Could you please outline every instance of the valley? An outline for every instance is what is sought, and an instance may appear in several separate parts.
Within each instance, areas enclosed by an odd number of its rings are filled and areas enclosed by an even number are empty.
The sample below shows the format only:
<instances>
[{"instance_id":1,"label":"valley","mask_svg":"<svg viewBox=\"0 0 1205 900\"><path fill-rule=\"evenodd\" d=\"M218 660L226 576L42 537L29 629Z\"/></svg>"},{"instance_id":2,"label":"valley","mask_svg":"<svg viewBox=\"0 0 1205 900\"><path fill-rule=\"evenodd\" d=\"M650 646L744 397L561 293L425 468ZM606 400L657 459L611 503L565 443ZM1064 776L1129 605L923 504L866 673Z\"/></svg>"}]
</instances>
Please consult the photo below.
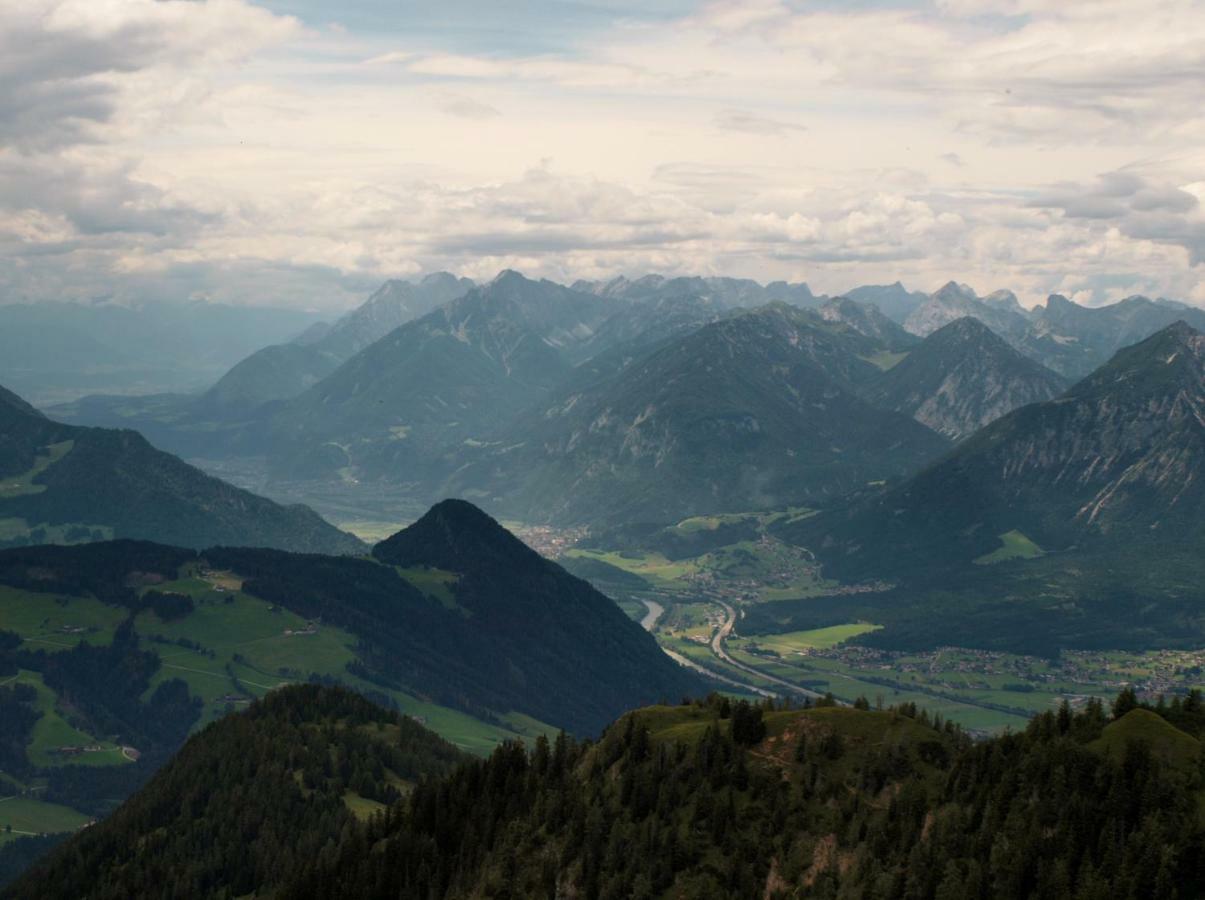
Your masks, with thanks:
<instances>
[{"instance_id":1,"label":"valley","mask_svg":"<svg viewBox=\"0 0 1205 900\"><path fill-rule=\"evenodd\" d=\"M1205 0L1052 3L1033 0L407 0L0 0L0 900L1205 900L1205 106Z\"/></svg>"},{"instance_id":2,"label":"valley","mask_svg":"<svg viewBox=\"0 0 1205 900\"><path fill-rule=\"evenodd\" d=\"M1145 696L1180 695L1205 687L1205 649L1127 650L1065 650L1054 659L950 645L920 652L867 647L857 639L881 630L882 626L861 620L800 631L747 630L746 613L756 608L764 616L778 602L824 597L839 607L841 596L854 600L889 590L888 582L842 584L823 577L821 566L809 551L786 544L767 533L767 525L804 519L813 511L795 508L777 512L732 514L686 520L665 530L677 534L713 531L722 524L752 523L759 531L757 538L716 547L700 555L668 559L660 549L600 549L578 530L561 533L546 526L530 529L516 528L516 533L606 591L633 618L651 631L667 652L721 678L719 689L800 698L830 694L847 704L862 696L882 706L913 702L978 734L1022 729L1034 714L1056 708L1065 698L1078 708L1092 698L1105 699L1130 686ZM1024 536L1006 535L997 557L979 563L1033 558Z\"/></svg>"}]
</instances>

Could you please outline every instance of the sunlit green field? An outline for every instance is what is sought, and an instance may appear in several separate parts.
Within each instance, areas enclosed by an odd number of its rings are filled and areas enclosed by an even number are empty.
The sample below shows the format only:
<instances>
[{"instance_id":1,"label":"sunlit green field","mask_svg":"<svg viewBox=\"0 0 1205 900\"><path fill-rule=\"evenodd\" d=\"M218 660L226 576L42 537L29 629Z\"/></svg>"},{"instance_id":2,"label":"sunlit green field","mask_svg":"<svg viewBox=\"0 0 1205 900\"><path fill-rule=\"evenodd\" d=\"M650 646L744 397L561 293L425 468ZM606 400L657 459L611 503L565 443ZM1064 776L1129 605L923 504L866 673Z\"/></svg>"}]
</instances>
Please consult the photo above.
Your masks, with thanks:
<instances>
[{"instance_id":1,"label":"sunlit green field","mask_svg":"<svg viewBox=\"0 0 1205 900\"><path fill-rule=\"evenodd\" d=\"M90 822L89 817L67 807L44 802L28 797L17 797L0 798L0 844L24 835L62 832L75 830Z\"/></svg>"},{"instance_id":2,"label":"sunlit green field","mask_svg":"<svg viewBox=\"0 0 1205 900\"><path fill-rule=\"evenodd\" d=\"M843 643L854 637L879 630L882 626L866 623L850 623L819 629L781 634L758 636L755 641L759 646L771 649L783 654L812 649L827 649Z\"/></svg>"},{"instance_id":3,"label":"sunlit green field","mask_svg":"<svg viewBox=\"0 0 1205 900\"><path fill-rule=\"evenodd\" d=\"M1044 555L1044 551L1024 534L1015 530L1000 535L1002 546L993 551L974 560L976 564L988 565L1014 559L1031 559Z\"/></svg>"},{"instance_id":4,"label":"sunlit green field","mask_svg":"<svg viewBox=\"0 0 1205 900\"><path fill-rule=\"evenodd\" d=\"M459 581L461 575L457 573L426 567L397 568L400 575L416 588L422 592L436 599L448 609L455 609L460 608L451 587Z\"/></svg>"},{"instance_id":5,"label":"sunlit green field","mask_svg":"<svg viewBox=\"0 0 1205 900\"><path fill-rule=\"evenodd\" d=\"M368 520L350 520L346 521L337 521L337 526L343 530L349 532L369 544L375 544L386 539L411 524L411 522L377 521Z\"/></svg>"},{"instance_id":6,"label":"sunlit green field","mask_svg":"<svg viewBox=\"0 0 1205 900\"><path fill-rule=\"evenodd\" d=\"M38 476L64 457L73 449L74 441L69 440L47 446L45 454L38 455L31 469L23 473L0 480L0 499L39 494L46 490L46 486L33 483Z\"/></svg>"},{"instance_id":7,"label":"sunlit green field","mask_svg":"<svg viewBox=\"0 0 1205 900\"><path fill-rule=\"evenodd\" d=\"M669 589L684 589L682 578L699 572L699 567L694 561L688 560L671 561L659 553L635 553L627 551L608 552L589 550L574 549L567 552L566 556L592 558L640 576L658 586Z\"/></svg>"}]
</instances>

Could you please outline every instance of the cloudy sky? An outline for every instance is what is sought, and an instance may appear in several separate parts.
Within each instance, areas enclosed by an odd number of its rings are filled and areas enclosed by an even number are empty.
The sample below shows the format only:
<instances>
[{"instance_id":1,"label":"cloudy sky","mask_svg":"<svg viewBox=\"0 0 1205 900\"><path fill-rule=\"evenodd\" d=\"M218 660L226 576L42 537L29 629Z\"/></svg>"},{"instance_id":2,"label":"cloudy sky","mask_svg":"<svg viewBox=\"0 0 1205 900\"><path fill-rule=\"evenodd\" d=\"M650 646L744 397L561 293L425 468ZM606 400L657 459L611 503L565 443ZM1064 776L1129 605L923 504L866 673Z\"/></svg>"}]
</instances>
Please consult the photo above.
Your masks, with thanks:
<instances>
[{"instance_id":1,"label":"cloudy sky","mask_svg":"<svg viewBox=\"0 0 1205 900\"><path fill-rule=\"evenodd\" d=\"M925 3L864 2L617 0L0 0L0 300L189 298L341 308L358 301L381 280L444 269L483 279L506 267L560 280L658 271L806 281L818 292L895 280L927 291L954 277L982 291L1009 286L1030 304L1055 291L1095 304L1140 292L1205 304L1205 0L935 0Z\"/></svg>"}]
</instances>

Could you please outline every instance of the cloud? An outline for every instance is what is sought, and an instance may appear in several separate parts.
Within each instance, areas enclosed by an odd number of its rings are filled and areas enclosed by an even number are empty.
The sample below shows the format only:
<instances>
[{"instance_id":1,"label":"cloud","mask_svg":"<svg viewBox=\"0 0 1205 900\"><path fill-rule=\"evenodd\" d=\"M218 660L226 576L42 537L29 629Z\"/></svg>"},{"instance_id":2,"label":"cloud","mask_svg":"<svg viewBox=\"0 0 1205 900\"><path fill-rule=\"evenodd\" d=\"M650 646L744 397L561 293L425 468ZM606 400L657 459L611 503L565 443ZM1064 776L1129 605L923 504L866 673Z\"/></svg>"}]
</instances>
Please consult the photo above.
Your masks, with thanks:
<instances>
[{"instance_id":1,"label":"cloud","mask_svg":"<svg viewBox=\"0 0 1205 900\"><path fill-rule=\"evenodd\" d=\"M806 126L759 115L746 110L736 109L726 109L718 112L714 120L716 127L722 130L751 134L781 137L789 133L807 131Z\"/></svg>"},{"instance_id":2,"label":"cloud","mask_svg":"<svg viewBox=\"0 0 1205 900\"><path fill-rule=\"evenodd\" d=\"M234 60L296 32L295 20L274 16L241 0L123 0L111 4L83 0L8 0L0 5L6 26L0 30L0 146L7 144L23 150L41 150L97 138L95 127L110 120L119 102L123 76L161 64L184 66Z\"/></svg>"},{"instance_id":3,"label":"cloud","mask_svg":"<svg viewBox=\"0 0 1205 900\"><path fill-rule=\"evenodd\" d=\"M1205 14L1193 0L1051 5L1025 0L946 0L917 6L729 0L674 18L623 4L625 19L589 30L553 29L520 42L469 40L452 28L408 34L306 27L245 0L0 0L0 254L0 299L164 295L343 306L385 277L446 267L484 278L509 265L555 279L657 271L809 280L819 291L898 279L924 289L954 278L988 288L1006 284L1031 303L1054 289L1100 302L1123 290L1205 300L1202 227L1205 115L1199 104L1205 68Z\"/></svg>"},{"instance_id":4,"label":"cloud","mask_svg":"<svg viewBox=\"0 0 1205 900\"><path fill-rule=\"evenodd\" d=\"M500 111L492 106L475 100L465 95L445 90L438 95L438 104L440 109L447 114L461 118L481 121L501 115Z\"/></svg>"},{"instance_id":5,"label":"cloud","mask_svg":"<svg viewBox=\"0 0 1205 900\"><path fill-rule=\"evenodd\" d=\"M1205 208L1198 194L1182 186L1153 180L1136 173L1123 171L1105 174L1088 183L1066 183L1055 186L1034 198L1033 205L1058 210L1063 217L1074 220L1086 220L1135 240L1180 247L1186 251L1191 265L1205 263Z\"/></svg>"},{"instance_id":6,"label":"cloud","mask_svg":"<svg viewBox=\"0 0 1205 900\"><path fill-rule=\"evenodd\" d=\"M364 65L369 66L380 66L407 63L414 59L415 54L407 51L391 51L379 54L364 60Z\"/></svg>"}]
</instances>

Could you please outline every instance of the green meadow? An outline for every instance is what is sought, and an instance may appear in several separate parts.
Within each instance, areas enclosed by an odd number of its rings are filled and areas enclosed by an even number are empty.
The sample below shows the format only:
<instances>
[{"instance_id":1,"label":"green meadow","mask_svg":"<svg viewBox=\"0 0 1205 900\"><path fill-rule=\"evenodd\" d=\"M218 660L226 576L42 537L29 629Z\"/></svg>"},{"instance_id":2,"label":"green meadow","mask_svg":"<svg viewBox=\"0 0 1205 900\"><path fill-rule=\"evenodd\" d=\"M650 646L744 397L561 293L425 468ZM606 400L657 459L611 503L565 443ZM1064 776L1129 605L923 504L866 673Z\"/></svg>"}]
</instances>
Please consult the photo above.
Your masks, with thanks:
<instances>
[{"instance_id":1,"label":"green meadow","mask_svg":"<svg viewBox=\"0 0 1205 900\"><path fill-rule=\"evenodd\" d=\"M48 803L30 797L15 796L0 798L0 845L23 835L35 835L73 831L87 824L91 818L64 806Z\"/></svg>"},{"instance_id":2,"label":"green meadow","mask_svg":"<svg viewBox=\"0 0 1205 900\"><path fill-rule=\"evenodd\" d=\"M997 549L974 560L975 564L988 565L1015 559L1031 559L1044 555L1045 551L1024 534L1015 529L1000 535L1002 545Z\"/></svg>"}]
</instances>

